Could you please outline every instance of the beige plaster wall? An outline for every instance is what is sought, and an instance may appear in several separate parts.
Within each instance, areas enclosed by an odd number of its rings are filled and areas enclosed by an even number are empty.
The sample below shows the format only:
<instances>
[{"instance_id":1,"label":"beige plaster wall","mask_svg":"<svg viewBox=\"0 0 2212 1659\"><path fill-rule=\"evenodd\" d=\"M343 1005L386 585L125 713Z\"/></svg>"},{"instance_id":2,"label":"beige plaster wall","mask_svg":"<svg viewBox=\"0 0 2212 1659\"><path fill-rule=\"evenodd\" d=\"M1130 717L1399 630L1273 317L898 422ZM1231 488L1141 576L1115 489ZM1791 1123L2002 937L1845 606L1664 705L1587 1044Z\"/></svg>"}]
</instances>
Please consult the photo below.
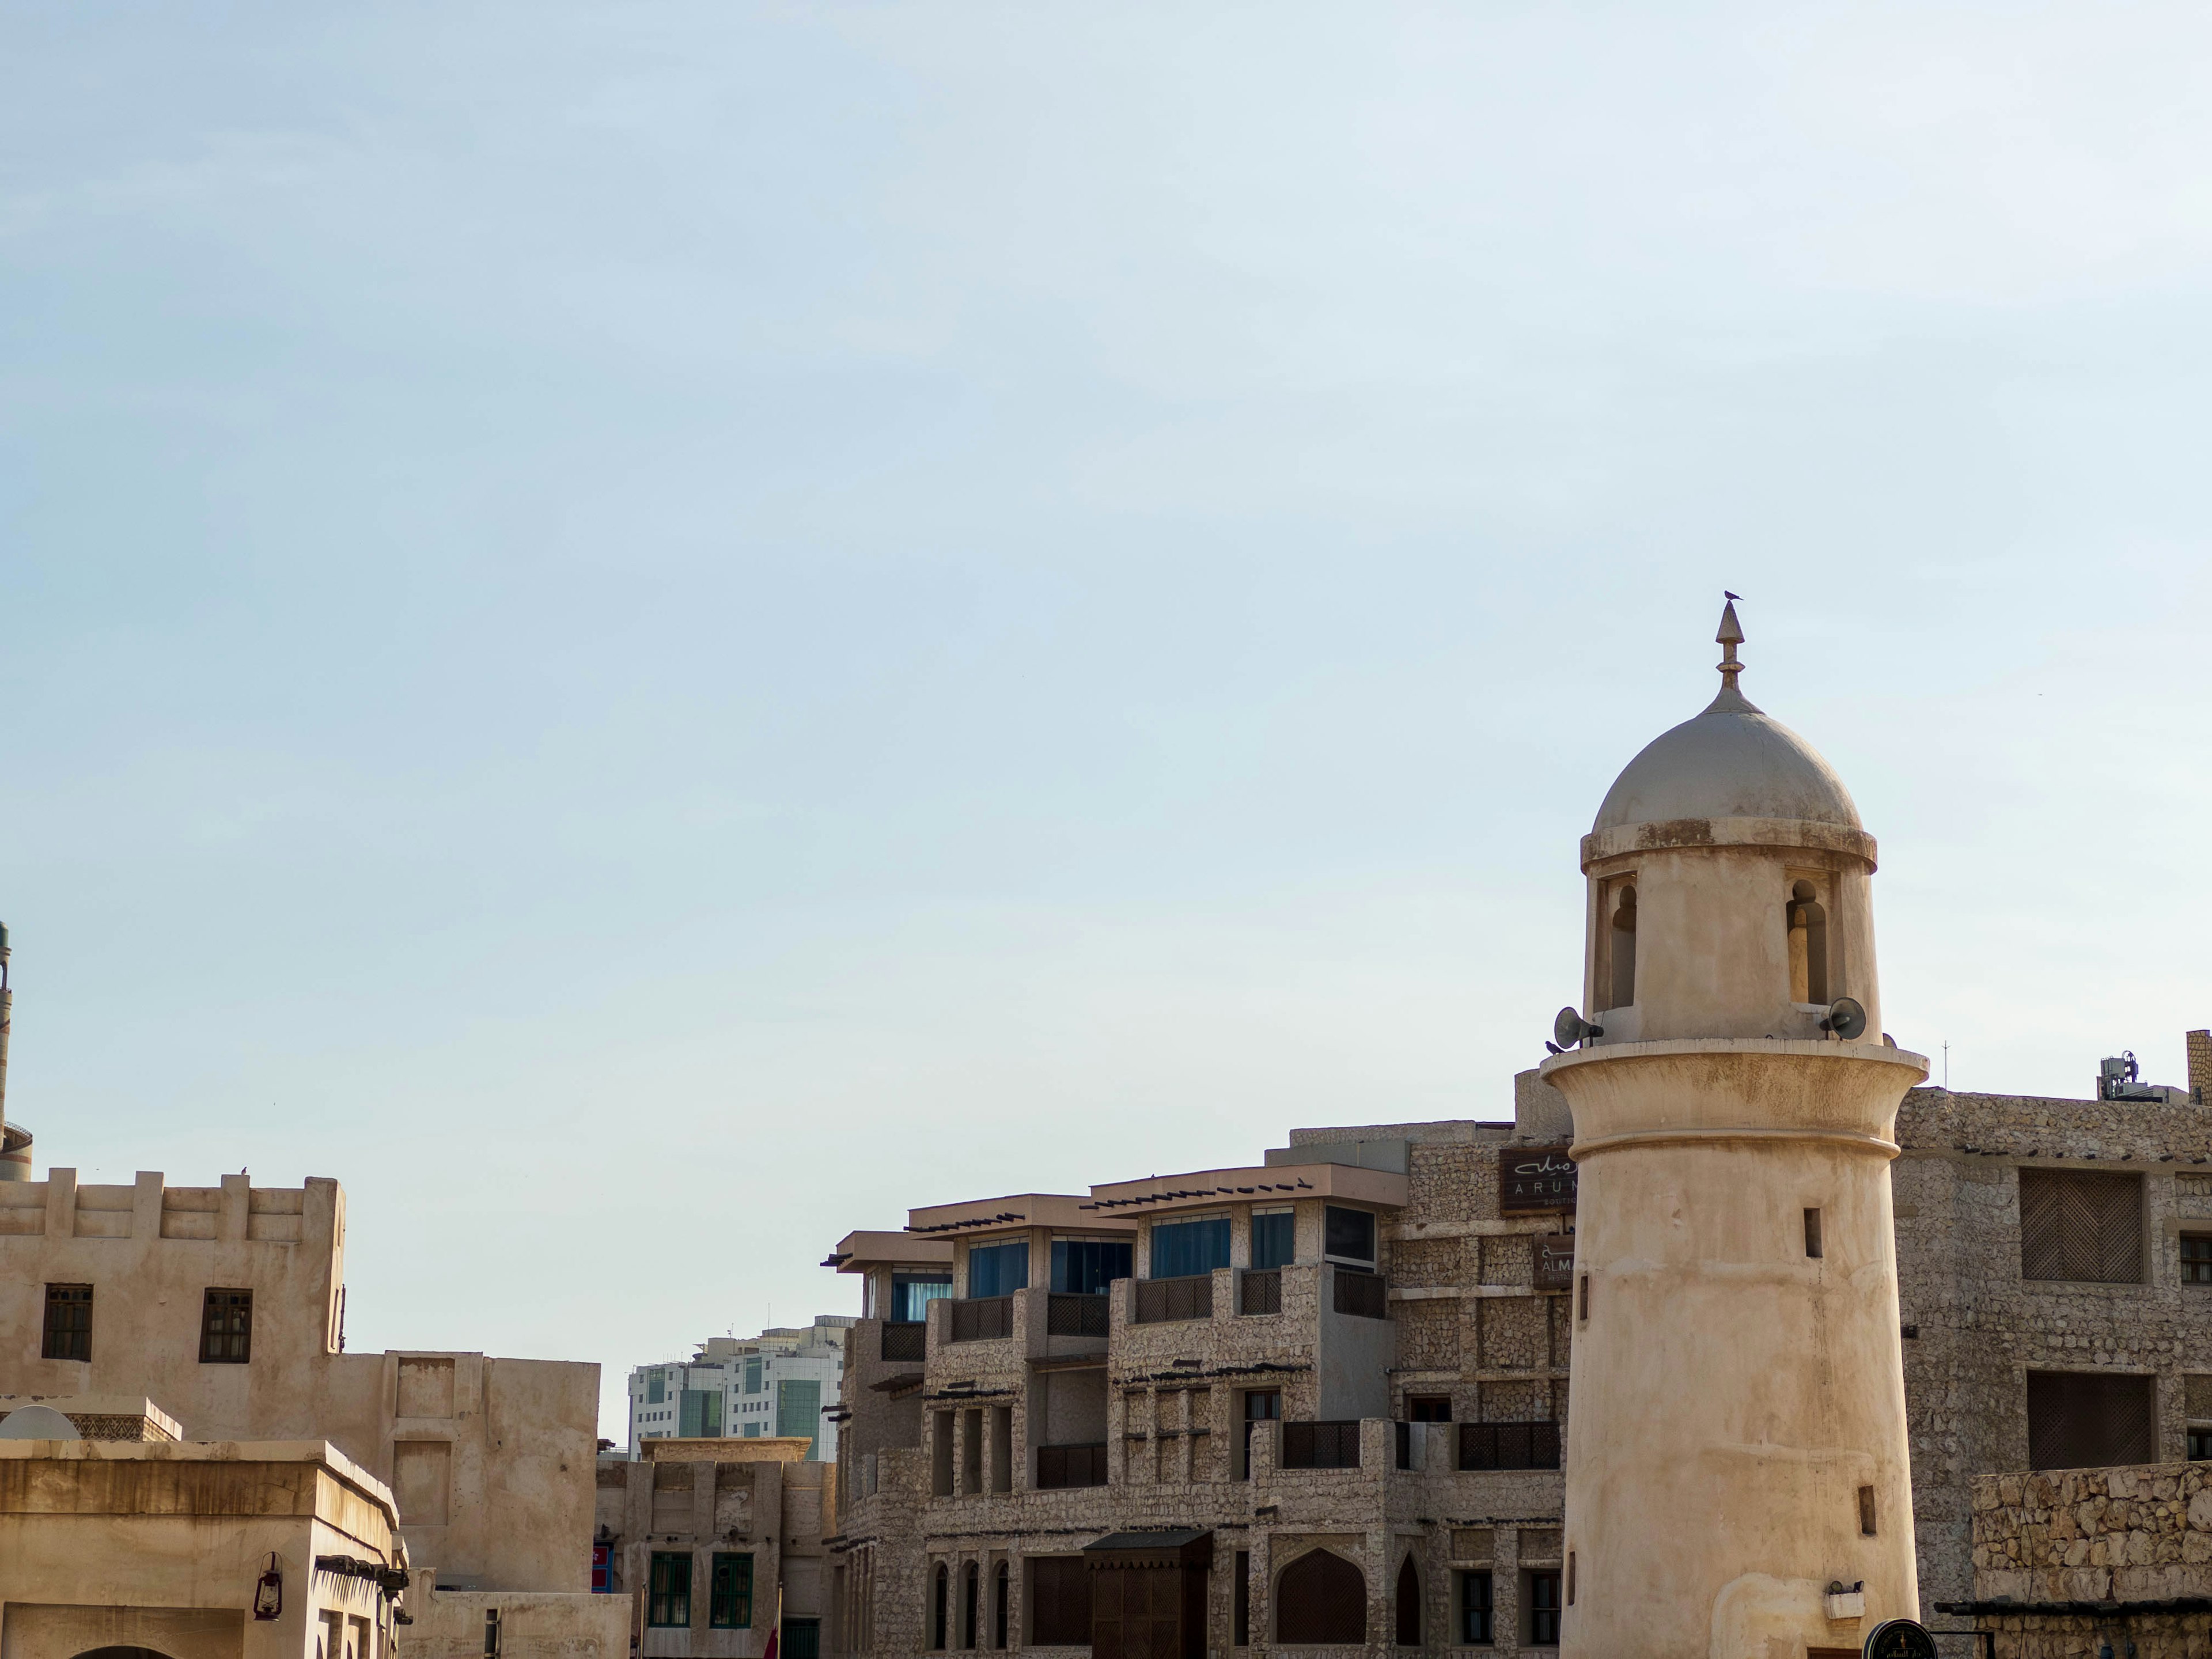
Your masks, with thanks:
<instances>
[{"instance_id":1,"label":"beige plaster wall","mask_svg":"<svg viewBox=\"0 0 2212 1659\"><path fill-rule=\"evenodd\" d=\"M150 1397L197 1440L326 1439L398 1492L410 1551L448 1581L487 1589L587 1590L599 1370L595 1364L494 1358L473 1353L339 1352L345 1200L336 1181L313 1178L301 1188L261 1188L229 1176L216 1188L168 1188L159 1173L142 1172L131 1186L79 1187L73 1170L53 1169L44 1182L11 1183L0 1191L0 1395L130 1395ZM242 1364L201 1364L198 1340L205 1290L242 1287L254 1291L251 1362ZM41 1358L45 1285L85 1282L95 1289L89 1362Z\"/></svg>"},{"instance_id":2,"label":"beige plaster wall","mask_svg":"<svg viewBox=\"0 0 2212 1659\"><path fill-rule=\"evenodd\" d=\"M416 1574L407 1601L415 1623L402 1632L404 1659L483 1659L486 1612L498 1611L501 1659L618 1659L629 1651L631 1601L628 1595L546 1592L471 1592L435 1588L435 1573Z\"/></svg>"}]
</instances>

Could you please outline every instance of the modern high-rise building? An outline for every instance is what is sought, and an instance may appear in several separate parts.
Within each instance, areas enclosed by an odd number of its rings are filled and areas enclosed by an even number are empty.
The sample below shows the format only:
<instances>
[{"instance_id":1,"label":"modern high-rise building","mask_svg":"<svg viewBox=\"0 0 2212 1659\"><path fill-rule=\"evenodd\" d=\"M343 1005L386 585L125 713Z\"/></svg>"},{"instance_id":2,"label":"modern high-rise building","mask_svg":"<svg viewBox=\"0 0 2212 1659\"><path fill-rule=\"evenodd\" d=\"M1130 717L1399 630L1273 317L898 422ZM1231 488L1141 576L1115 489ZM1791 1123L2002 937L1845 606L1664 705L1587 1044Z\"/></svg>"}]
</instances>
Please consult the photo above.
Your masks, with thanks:
<instances>
[{"instance_id":1,"label":"modern high-rise building","mask_svg":"<svg viewBox=\"0 0 2212 1659\"><path fill-rule=\"evenodd\" d=\"M802 1437L810 1442L805 1461L835 1462L836 1427L823 1413L837 1403L843 1373L846 1332L856 1322L849 1316L818 1316L807 1327L769 1328L746 1340L729 1336L709 1338L688 1358L633 1368L629 1378L629 1452L635 1457L643 1442L665 1438Z\"/></svg>"}]
</instances>

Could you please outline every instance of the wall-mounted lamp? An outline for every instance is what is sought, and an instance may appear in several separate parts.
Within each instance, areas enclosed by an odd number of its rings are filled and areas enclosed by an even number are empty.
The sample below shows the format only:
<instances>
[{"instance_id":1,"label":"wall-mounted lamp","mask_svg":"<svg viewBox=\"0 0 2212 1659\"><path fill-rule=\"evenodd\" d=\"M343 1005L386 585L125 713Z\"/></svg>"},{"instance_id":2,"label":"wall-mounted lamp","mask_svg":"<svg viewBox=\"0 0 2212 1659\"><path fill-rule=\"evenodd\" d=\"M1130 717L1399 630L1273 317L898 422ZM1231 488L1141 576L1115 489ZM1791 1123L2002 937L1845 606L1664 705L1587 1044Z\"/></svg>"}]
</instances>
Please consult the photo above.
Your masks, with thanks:
<instances>
[{"instance_id":1,"label":"wall-mounted lamp","mask_svg":"<svg viewBox=\"0 0 2212 1659\"><path fill-rule=\"evenodd\" d=\"M253 1601L253 1618L258 1621L270 1621L280 1618L283 1603L283 1577L280 1558L272 1551L269 1555L267 1565L258 1581Z\"/></svg>"}]
</instances>

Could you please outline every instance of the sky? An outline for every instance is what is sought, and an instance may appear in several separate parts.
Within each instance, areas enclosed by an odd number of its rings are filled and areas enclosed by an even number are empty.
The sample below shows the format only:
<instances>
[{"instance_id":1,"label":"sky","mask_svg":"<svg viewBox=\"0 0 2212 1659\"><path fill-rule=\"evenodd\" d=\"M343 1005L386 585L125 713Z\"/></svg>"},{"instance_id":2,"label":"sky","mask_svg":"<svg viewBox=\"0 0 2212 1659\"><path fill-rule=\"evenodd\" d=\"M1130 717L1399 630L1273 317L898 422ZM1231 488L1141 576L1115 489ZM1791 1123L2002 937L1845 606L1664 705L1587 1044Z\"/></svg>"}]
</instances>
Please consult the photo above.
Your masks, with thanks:
<instances>
[{"instance_id":1,"label":"sky","mask_svg":"<svg viewBox=\"0 0 2212 1659\"><path fill-rule=\"evenodd\" d=\"M0 0L0 904L15 951L9 1114L84 1181L340 1178L349 1190L349 1343L597 1361L616 1438L623 1372L717 1334L857 1310L855 1284L817 1265L847 1230L899 1226L908 1206L1251 1162L1296 1126L1510 1115L1511 1084L1580 987L1579 836L1629 757L1710 699L1721 590L1743 594L1745 692L1830 758L1877 838L1884 1024L1960 1089L2083 1096L2108 1053L2181 1082L2183 1030L2212 1024L2204 871L2212 407L2212 14L2185 5L1249 5L152 4Z\"/></svg>"}]
</instances>

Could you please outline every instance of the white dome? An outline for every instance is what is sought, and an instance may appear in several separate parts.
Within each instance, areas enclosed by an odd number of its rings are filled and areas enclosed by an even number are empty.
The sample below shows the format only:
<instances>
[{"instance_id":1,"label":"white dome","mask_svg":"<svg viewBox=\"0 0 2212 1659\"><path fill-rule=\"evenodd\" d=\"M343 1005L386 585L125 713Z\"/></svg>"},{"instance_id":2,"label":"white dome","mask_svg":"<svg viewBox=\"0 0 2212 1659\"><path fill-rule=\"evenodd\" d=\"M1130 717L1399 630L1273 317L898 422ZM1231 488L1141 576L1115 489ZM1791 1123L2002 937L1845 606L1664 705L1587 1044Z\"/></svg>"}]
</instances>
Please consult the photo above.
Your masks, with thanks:
<instances>
[{"instance_id":1,"label":"white dome","mask_svg":"<svg viewBox=\"0 0 2212 1659\"><path fill-rule=\"evenodd\" d=\"M1620 774L1600 807L1593 829L1598 832L1625 825L1685 819L1749 817L1808 822L1863 830L1855 805L1840 777L1808 744L1746 700L1730 684L1701 714L1654 738Z\"/></svg>"}]
</instances>

